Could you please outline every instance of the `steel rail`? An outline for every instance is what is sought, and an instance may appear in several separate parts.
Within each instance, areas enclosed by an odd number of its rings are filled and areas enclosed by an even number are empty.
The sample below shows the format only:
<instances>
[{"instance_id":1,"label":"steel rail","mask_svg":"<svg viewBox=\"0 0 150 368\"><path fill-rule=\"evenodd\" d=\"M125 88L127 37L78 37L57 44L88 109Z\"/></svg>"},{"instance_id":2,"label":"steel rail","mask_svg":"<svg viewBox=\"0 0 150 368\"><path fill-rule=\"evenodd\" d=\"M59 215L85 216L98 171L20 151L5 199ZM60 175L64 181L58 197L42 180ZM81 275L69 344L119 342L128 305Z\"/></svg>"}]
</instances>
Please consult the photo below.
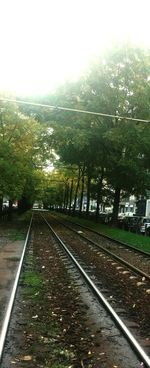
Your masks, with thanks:
<instances>
[{"instance_id":1,"label":"steel rail","mask_svg":"<svg viewBox=\"0 0 150 368\"><path fill-rule=\"evenodd\" d=\"M76 225L84 229L86 229L91 232L96 234L107 239L111 241L119 244L123 246L127 247L132 250L132 249L136 251L136 252L146 256L150 257L150 253L143 251L142 250L137 248L133 246L128 244L129 243L125 243L116 239L114 239L110 237L109 236L92 229L87 226L85 226L67 219L67 221L74 225Z\"/></svg>"},{"instance_id":2,"label":"steel rail","mask_svg":"<svg viewBox=\"0 0 150 368\"><path fill-rule=\"evenodd\" d=\"M55 237L59 243L60 243L74 263L80 272L94 292L97 297L103 304L109 313L121 330L126 338L127 338L130 344L138 356L146 366L148 368L150 368L150 359L140 345L136 340L132 334L111 306L97 287L85 271L66 246L61 239L53 229L44 216L41 215L41 216Z\"/></svg>"},{"instance_id":3,"label":"steel rail","mask_svg":"<svg viewBox=\"0 0 150 368\"><path fill-rule=\"evenodd\" d=\"M5 315L4 320L2 327L2 329L0 335L0 363L2 360L3 352L8 329L11 316L14 303L17 290L19 281L20 275L22 268L23 263L26 250L32 225L33 215L32 216L30 222L30 224L27 232L25 241L22 254L21 257L17 271L14 283L8 305Z\"/></svg>"},{"instance_id":4,"label":"steel rail","mask_svg":"<svg viewBox=\"0 0 150 368\"><path fill-rule=\"evenodd\" d=\"M111 256L115 259L123 264L128 268L131 270L132 269L133 271L137 273L143 277L147 278L150 282L150 275L141 270L128 262L123 259L107 249L95 242L91 239L87 237L82 234L78 233L79 232L74 229L73 229L69 226L58 220L55 221L57 221L65 227L69 229L75 233L82 238L86 240L103 251L107 254Z\"/></svg>"}]
</instances>

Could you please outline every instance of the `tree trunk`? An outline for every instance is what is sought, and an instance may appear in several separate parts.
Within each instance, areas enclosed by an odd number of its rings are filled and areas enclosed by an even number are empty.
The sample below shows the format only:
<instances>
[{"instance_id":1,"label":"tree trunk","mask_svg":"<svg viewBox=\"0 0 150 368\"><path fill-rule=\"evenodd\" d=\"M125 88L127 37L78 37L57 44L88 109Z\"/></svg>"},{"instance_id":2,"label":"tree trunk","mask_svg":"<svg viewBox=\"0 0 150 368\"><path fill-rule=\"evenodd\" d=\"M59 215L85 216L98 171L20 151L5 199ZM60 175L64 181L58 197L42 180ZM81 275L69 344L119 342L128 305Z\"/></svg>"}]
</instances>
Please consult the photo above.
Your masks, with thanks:
<instances>
[{"instance_id":1,"label":"tree trunk","mask_svg":"<svg viewBox=\"0 0 150 368\"><path fill-rule=\"evenodd\" d=\"M2 219L2 215L3 201L3 197L0 197L0 220Z\"/></svg>"},{"instance_id":2,"label":"tree trunk","mask_svg":"<svg viewBox=\"0 0 150 368\"><path fill-rule=\"evenodd\" d=\"M29 199L23 195L22 197L18 202L18 209L20 213L22 213L32 208L33 203L31 203Z\"/></svg>"},{"instance_id":3,"label":"tree trunk","mask_svg":"<svg viewBox=\"0 0 150 368\"><path fill-rule=\"evenodd\" d=\"M98 184L97 196L97 200L96 215L96 221L98 221L99 215L99 206L101 202L102 198L102 186L104 174L104 170L102 167L101 176L99 177Z\"/></svg>"},{"instance_id":4,"label":"tree trunk","mask_svg":"<svg viewBox=\"0 0 150 368\"><path fill-rule=\"evenodd\" d=\"M62 206L65 211L66 203L66 186L65 184L64 191L63 199Z\"/></svg>"},{"instance_id":5,"label":"tree trunk","mask_svg":"<svg viewBox=\"0 0 150 368\"><path fill-rule=\"evenodd\" d=\"M121 189L117 187L118 188L115 188L114 200L113 209L112 224L115 225L117 224L118 217L119 205L120 199L120 195Z\"/></svg>"},{"instance_id":6,"label":"tree trunk","mask_svg":"<svg viewBox=\"0 0 150 368\"><path fill-rule=\"evenodd\" d=\"M71 205L72 201L73 187L73 180L72 178L70 191L69 202L69 213L71 213Z\"/></svg>"},{"instance_id":7,"label":"tree trunk","mask_svg":"<svg viewBox=\"0 0 150 368\"><path fill-rule=\"evenodd\" d=\"M67 209L68 203L68 198L69 192L68 194L69 190L69 184L67 183L65 183L64 198L63 208L64 210Z\"/></svg>"},{"instance_id":8,"label":"tree trunk","mask_svg":"<svg viewBox=\"0 0 150 368\"><path fill-rule=\"evenodd\" d=\"M87 186L87 200L86 213L87 217L89 215L89 211L90 201L90 191L91 177L92 176L88 175Z\"/></svg>"},{"instance_id":9,"label":"tree trunk","mask_svg":"<svg viewBox=\"0 0 150 368\"><path fill-rule=\"evenodd\" d=\"M80 201L80 203L79 214L83 213L82 212L83 196L84 190L84 175L83 173L82 180L81 194Z\"/></svg>"},{"instance_id":10,"label":"tree trunk","mask_svg":"<svg viewBox=\"0 0 150 368\"><path fill-rule=\"evenodd\" d=\"M75 194L73 208L73 214L75 214L76 204L78 192L80 181L81 175L81 171L79 167L78 175L77 184L76 185Z\"/></svg>"},{"instance_id":11,"label":"tree trunk","mask_svg":"<svg viewBox=\"0 0 150 368\"><path fill-rule=\"evenodd\" d=\"M81 190L80 205L79 212L81 215L82 211L83 200L84 190L84 171L83 169L82 176L82 185Z\"/></svg>"},{"instance_id":12,"label":"tree trunk","mask_svg":"<svg viewBox=\"0 0 150 368\"><path fill-rule=\"evenodd\" d=\"M66 189L66 208L67 210L69 199L69 185L67 182Z\"/></svg>"},{"instance_id":13,"label":"tree trunk","mask_svg":"<svg viewBox=\"0 0 150 368\"><path fill-rule=\"evenodd\" d=\"M12 209L13 201L11 200L9 200L9 204L8 213L8 221L11 221L12 219Z\"/></svg>"}]
</instances>

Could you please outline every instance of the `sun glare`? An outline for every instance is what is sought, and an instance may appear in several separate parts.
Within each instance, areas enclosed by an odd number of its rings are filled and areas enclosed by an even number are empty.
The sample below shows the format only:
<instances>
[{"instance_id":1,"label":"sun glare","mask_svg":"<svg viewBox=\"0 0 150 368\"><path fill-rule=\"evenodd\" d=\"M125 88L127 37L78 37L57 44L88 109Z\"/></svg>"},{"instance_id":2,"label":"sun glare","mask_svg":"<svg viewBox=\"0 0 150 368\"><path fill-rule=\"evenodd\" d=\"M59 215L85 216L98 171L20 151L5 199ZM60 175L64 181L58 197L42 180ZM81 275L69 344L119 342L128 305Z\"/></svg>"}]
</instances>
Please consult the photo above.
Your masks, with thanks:
<instances>
[{"instance_id":1,"label":"sun glare","mask_svg":"<svg viewBox=\"0 0 150 368\"><path fill-rule=\"evenodd\" d=\"M78 78L88 66L88 64L95 55L99 53L101 49L110 47L114 41L118 41L127 40L134 43L150 47L149 32L150 1L126 0L105 0L105 2L100 0L32 0L4 0L1 1L0 44L1 53L0 62L0 90L5 89L13 92L25 94L40 94L50 91L56 86L62 83L67 79Z\"/></svg>"}]
</instances>

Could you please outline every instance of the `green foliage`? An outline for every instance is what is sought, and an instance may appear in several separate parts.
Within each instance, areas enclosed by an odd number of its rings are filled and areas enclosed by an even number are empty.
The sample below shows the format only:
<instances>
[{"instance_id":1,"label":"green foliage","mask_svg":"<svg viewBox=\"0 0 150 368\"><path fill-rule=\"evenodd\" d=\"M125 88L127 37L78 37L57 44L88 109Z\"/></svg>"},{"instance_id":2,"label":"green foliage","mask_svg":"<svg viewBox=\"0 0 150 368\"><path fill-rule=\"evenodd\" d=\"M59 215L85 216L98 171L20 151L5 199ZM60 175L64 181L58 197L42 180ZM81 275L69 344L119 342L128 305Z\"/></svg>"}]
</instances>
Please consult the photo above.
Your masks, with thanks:
<instances>
[{"instance_id":1,"label":"green foliage","mask_svg":"<svg viewBox=\"0 0 150 368\"><path fill-rule=\"evenodd\" d=\"M38 168L42 166L46 156L42 141L43 129L37 121L20 113L19 109L16 104L11 104L1 103L0 112L0 171L1 175L0 180L0 193L2 197L5 196L12 200L16 200L24 196L28 197L28 202L33 203L35 195L35 182L38 175L36 172Z\"/></svg>"},{"instance_id":2,"label":"green foliage","mask_svg":"<svg viewBox=\"0 0 150 368\"><path fill-rule=\"evenodd\" d=\"M45 207L50 206L54 206L54 205L58 206L62 206L63 204L64 194L66 183L68 183L71 179L71 172L66 170L62 168L63 169L59 168L61 169L56 170L53 172L46 175L45 180L45 185L43 193L43 197L41 197L42 200L45 206Z\"/></svg>"},{"instance_id":3,"label":"green foliage","mask_svg":"<svg viewBox=\"0 0 150 368\"><path fill-rule=\"evenodd\" d=\"M25 234L24 234L20 232L12 231L9 235L9 239L13 241L24 240L25 238Z\"/></svg>"},{"instance_id":4,"label":"green foliage","mask_svg":"<svg viewBox=\"0 0 150 368\"><path fill-rule=\"evenodd\" d=\"M95 183L99 181L99 174L104 171L103 183L107 183L113 190L117 187L129 193L141 194L145 194L146 190L150 188L149 174L150 164L150 125L141 123L130 122L125 119L121 120L116 118L106 118L68 112L61 112L58 109L53 115L51 142L60 158L66 164L76 165L81 167L85 166L85 172L87 176L91 176ZM150 119L150 81L149 77L150 63L150 52L144 50L131 47L128 45L124 45L102 55L95 62L81 81L77 84L73 83L67 84L59 90L55 99L56 104L81 109L129 117Z\"/></svg>"},{"instance_id":5,"label":"green foliage","mask_svg":"<svg viewBox=\"0 0 150 368\"><path fill-rule=\"evenodd\" d=\"M34 271L29 271L25 273L24 278L24 283L28 286L35 288L38 288L41 282L41 280L38 274Z\"/></svg>"},{"instance_id":6,"label":"green foliage","mask_svg":"<svg viewBox=\"0 0 150 368\"><path fill-rule=\"evenodd\" d=\"M22 280L25 286L24 291L23 289L23 294L27 297L29 297L33 299L33 300L38 298L39 296L39 291L41 290L42 286L42 281L40 276L36 271L32 270L30 271L26 271L23 277L23 280Z\"/></svg>"},{"instance_id":7,"label":"green foliage","mask_svg":"<svg viewBox=\"0 0 150 368\"><path fill-rule=\"evenodd\" d=\"M47 203L62 205L66 186L74 179L77 183L77 174L70 174L58 170L58 181L42 172L47 160L57 161L55 153L59 156L62 165L69 166L81 170L85 177L85 188L90 181L94 197L96 199L101 176L103 172L101 194L102 198L102 190L110 188L113 193L116 187L128 193L145 194L150 188L150 124L130 122L124 119L106 117L82 114L57 109L51 110L28 106L17 107L16 104L7 106L3 104L4 109L0 117L0 191L1 197L6 194L11 200L24 196L31 205L35 200L43 200ZM55 94L42 98L41 102L53 105L99 112L132 118L150 119L150 51L136 48L126 44L109 51L98 57L80 81L66 84L58 89ZM80 183L79 190L82 188Z\"/></svg>"}]
</instances>

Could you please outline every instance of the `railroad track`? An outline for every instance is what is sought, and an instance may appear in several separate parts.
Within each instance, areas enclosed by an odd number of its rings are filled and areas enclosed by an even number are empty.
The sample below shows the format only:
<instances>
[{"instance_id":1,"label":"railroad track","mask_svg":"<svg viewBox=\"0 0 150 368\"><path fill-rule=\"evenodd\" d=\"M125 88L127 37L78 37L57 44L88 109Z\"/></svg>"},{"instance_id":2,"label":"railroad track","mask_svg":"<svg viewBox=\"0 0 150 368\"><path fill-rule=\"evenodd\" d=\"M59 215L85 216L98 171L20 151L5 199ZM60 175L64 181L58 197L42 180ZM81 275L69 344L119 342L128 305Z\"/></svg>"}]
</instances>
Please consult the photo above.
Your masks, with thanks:
<instances>
[{"instance_id":1,"label":"railroad track","mask_svg":"<svg viewBox=\"0 0 150 368\"><path fill-rule=\"evenodd\" d=\"M117 261L128 267L131 270L135 271L135 273L140 275L150 281L150 254L134 247L132 247L127 244L114 240L107 236L101 234L87 227L71 221L63 221L58 216L53 217L61 224L75 233L88 242L96 246ZM133 263L135 262L136 266ZM133 262L128 262L131 261Z\"/></svg>"},{"instance_id":2,"label":"railroad track","mask_svg":"<svg viewBox=\"0 0 150 368\"><path fill-rule=\"evenodd\" d=\"M95 280L95 275L93 278L93 274L91 277L91 270L86 271L87 269L87 265L84 265L85 269L80 265L83 263L80 259L80 263L78 262L74 252L73 253L72 248L70 251L70 247L66 246L66 241L64 242L52 227L46 219L42 216L45 221L56 238L60 243L76 265L89 284L93 291L101 302L104 303L105 306L108 310L112 317L119 326L125 335L135 349L138 345L138 344L135 338L130 333L130 332L126 326L115 312L104 296L101 292L100 290L92 280L94 278ZM150 364L150 361L148 357L148 362L144 361L146 365L147 364ZM139 351L141 348L139 344L139 346ZM135 327L134 324L133 322L133 326ZM132 326L132 322L130 325Z\"/></svg>"},{"instance_id":3,"label":"railroad track","mask_svg":"<svg viewBox=\"0 0 150 368\"><path fill-rule=\"evenodd\" d=\"M101 266L102 260L104 264L103 271L105 274L110 266L115 278L119 278L123 277L123 284L120 283L120 288L126 287L126 291L128 294L128 288L130 284L132 284L133 294L133 301L131 300L132 304L135 305L134 298L134 291L138 292L138 299L142 301L146 300L148 307L149 293L149 289L150 285L149 280L149 275L131 264L130 264L122 259L117 257L110 252L102 248L97 244L94 243L82 234L78 234L78 232L75 234L79 236L86 241L80 245L79 241L76 237L76 242L74 242L74 247L80 255L81 259L84 259L84 262L86 262L86 258L87 252L91 253L87 256L90 260L89 265L93 257L93 262L90 266L95 268L95 262L101 259L97 268ZM69 242L71 238L71 232L63 233L63 239ZM103 279L105 285L108 290L108 284L110 283L109 278L106 283L102 274L98 276ZM74 230L69 228L65 225L69 232L70 230L74 232ZM117 262L113 260L114 256L117 258ZM110 290L110 295L114 293L114 289L112 292ZM95 251L96 255L97 256L93 255ZM105 268L105 264L108 266ZM150 328L148 326L147 330ZM94 269L94 273L96 272Z\"/></svg>"},{"instance_id":4,"label":"railroad track","mask_svg":"<svg viewBox=\"0 0 150 368\"><path fill-rule=\"evenodd\" d=\"M125 324L120 318L118 314L113 310L112 305L108 301L100 290L95 276L91 272L91 267L89 272L89 269L85 263L85 260L80 260L79 263L80 256L75 257L75 251L72 252L69 248L66 241L64 242L57 233L51 226L47 220L43 216L43 219L53 234L55 238L63 248L69 257L74 263L90 287L93 291L94 295L98 298L99 302L103 304L119 328L122 332L125 337L128 341L129 344L134 351L135 355L137 355L138 359L140 363L139 363L138 367L150 367L150 360L147 354L138 342L136 338L134 337ZM31 229L31 223L26 240L25 245L24 251L22 256L14 286L6 317L3 326L0 337L0 360L2 357L6 335L13 305L18 283L24 257L26 247L29 237ZM84 270L83 265L85 268Z\"/></svg>"}]
</instances>

